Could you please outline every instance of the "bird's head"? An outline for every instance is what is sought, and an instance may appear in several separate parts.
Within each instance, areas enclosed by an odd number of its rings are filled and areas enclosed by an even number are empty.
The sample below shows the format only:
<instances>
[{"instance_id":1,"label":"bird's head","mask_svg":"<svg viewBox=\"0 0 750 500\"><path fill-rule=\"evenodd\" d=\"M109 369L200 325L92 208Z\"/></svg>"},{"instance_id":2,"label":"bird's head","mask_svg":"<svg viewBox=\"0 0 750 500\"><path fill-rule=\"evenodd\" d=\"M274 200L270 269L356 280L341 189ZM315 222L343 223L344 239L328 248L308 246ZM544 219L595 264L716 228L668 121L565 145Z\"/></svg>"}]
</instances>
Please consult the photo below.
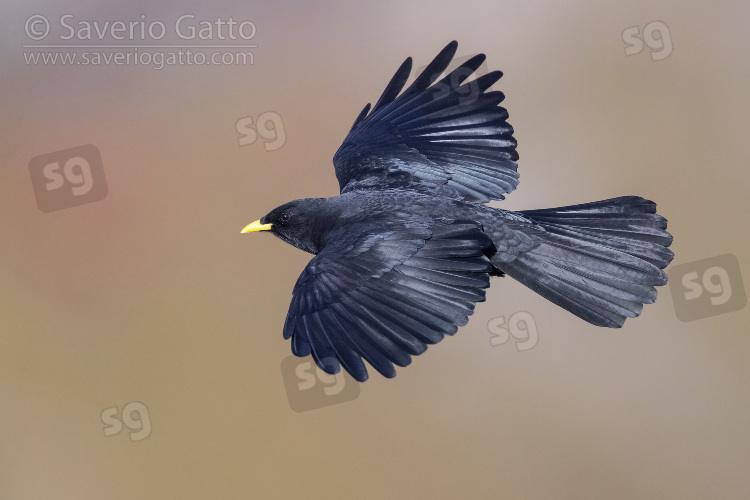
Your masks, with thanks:
<instances>
[{"instance_id":1,"label":"bird's head","mask_svg":"<svg viewBox=\"0 0 750 500\"><path fill-rule=\"evenodd\" d=\"M266 215L243 228L241 233L246 233L262 231L269 231L284 241L304 251L316 254L321 250L324 243L324 238L335 223L338 215L326 198L307 198L289 202L274 209Z\"/></svg>"}]
</instances>

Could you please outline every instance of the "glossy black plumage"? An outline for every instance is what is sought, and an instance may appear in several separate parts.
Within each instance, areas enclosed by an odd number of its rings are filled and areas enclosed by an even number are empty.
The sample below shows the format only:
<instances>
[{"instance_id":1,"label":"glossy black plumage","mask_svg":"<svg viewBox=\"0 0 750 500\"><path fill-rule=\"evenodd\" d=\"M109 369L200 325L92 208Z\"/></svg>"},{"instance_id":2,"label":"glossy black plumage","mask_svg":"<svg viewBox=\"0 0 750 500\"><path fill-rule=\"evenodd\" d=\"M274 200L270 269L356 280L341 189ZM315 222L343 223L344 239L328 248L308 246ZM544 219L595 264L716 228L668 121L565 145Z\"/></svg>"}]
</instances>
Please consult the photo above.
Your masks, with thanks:
<instances>
[{"instance_id":1,"label":"glossy black plumage","mask_svg":"<svg viewBox=\"0 0 750 500\"><path fill-rule=\"evenodd\" d=\"M489 207L481 203L501 199L518 185L516 145L506 110L498 105L505 96L488 88L500 78L501 72L489 73L469 82L464 81L485 60L483 55L475 56L437 82L456 52L456 43L451 41L403 93L412 66L409 58L398 70L371 111L369 103L358 117L333 160L342 195L330 198L297 200L280 206L258 221L253 231L267 228L286 242L315 255L297 281L283 331L297 356L311 356L324 371L335 374L342 367L362 382L368 375L364 360L386 377L396 376L394 365L405 366L428 347L466 324L477 302L483 301L492 276L507 275L590 323L615 328L656 299L655 286L666 284L664 269L673 257L665 219L655 213L655 203L633 196L559 208L514 212Z\"/></svg>"},{"instance_id":2,"label":"glossy black plumage","mask_svg":"<svg viewBox=\"0 0 750 500\"><path fill-rule=\"evenodd\" d=\"M484 62L485 55L475 56L430 87L448 66L457 48L457 42L450 42L405 91L399 95L411 70L411 58L403 63L370 113L366 114L369 104L365 107L334 157L334 166L342 193L363 188L402 187L474 202L484 202L494 199L500 200L518 185L516 142L512 135L514 130L507 122L508 112L498 104L505 98L501 91L486 92L503 74L496 70L467 83L462 82Z\"/></svg>"}]
</instances>

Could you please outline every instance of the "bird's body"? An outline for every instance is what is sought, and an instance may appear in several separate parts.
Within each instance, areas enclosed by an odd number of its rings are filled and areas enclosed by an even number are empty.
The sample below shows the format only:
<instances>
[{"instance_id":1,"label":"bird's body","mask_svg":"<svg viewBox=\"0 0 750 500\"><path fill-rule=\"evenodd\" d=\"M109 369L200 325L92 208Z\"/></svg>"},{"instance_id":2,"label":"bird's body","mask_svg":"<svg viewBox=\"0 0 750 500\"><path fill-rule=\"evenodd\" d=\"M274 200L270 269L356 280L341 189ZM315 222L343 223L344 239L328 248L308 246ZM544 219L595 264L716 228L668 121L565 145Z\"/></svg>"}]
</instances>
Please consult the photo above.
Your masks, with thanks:
<instances>
[{"instance_id":1,"label":"bird's body","mask_svg":"<svg viewBox=\"0 0 750 500\"><path fill-rule=\"evenodd\" d=\"M433 85L452 58L457 46L454 41L443 50L406 91L401 92L410 71L410 58L401 66L371 112L368 103L333 159L341 190L340 196L297 200L284 204L245 228L243 232L267 230L297 248L315 254L296 283L283 335L291 340L294 355L312 355L318 366L329 373L339 372L341 365L360 382L368 378L363 359L385 376L395 376L394 364L401 366L467 322L476 303L484 300L492 276L509 276L595 326L621 327L627 317L639 316L643 305L657 299L655 287L667 283L663 270L673 257L666 219L655 213L656 204L634 195L561 208L513 212L484 205L491 199L500 199L518 185L516 144L506 110L498 105L503 93L486 91L502 74L492 72L467 83L462 83L483 61L484 55L476 56Z\"/></svg>"},{"instance_id":2,"label":"bird's body","mask_svg":"<svg viewBox=\"0 0 750 500\"><path fill-rule=\"evenodd\" d=\"M304 251L316 254L324 247L329 233L334 230L352 224L372 222L374 214L386 221L392 222L429 221L448 224L456 220L472 220L489 228L496 227L500 230L506 224L523 225L533 232L533 222L517 213L487 206L468 203L459 200L422 193L411 190L397 188L388 189L353 191L327 198L308 199L310 203L316 203L316 210L311 211L308 226L316 228L316 238L298 245L293 242L289 243Z\"/></svg>"}]
</instances>

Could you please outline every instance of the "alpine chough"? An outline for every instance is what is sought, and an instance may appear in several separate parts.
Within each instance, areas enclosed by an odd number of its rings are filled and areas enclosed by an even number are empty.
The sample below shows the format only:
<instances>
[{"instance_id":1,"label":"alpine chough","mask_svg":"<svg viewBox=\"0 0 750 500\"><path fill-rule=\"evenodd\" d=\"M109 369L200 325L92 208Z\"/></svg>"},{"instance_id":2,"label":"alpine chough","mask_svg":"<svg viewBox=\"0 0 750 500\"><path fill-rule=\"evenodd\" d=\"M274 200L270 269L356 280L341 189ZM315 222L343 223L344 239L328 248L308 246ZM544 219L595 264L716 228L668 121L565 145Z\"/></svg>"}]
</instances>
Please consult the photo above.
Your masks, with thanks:
<instances>
[{"instance_id":1,"label":"alpine chough","mask_svg":"<svg viewBox=\"0 0 750 500\"><path fill-rule=\"evenodd\" d=\"M663 270L673 258L666 218L656 214L656 203L633 195L565 207L514 212L486 206L490 200L501 200L518 186L516 145L501 91L487 91L503 74L496 70L466 82L486 58L482 53L471 58L437 82L456 53L457 42L450 42L402 93L411 71L411 57L400 66L374 107L365 106L332 159L341 195L328 198L307 198L286 203L244 228L241 232L269 231L288 244L315 255L297 280L283 330L295 356L311 355L318 366L328 374L339 373L341 366L359 382L369 378L363 359L385 377L395 377L394 365L405 366L417 355L467 323L477 302L483 301L492 276L509 276L582 319L597 326L621 327L626 318L639 316L644 304L656 301L656 287L668 282Z\"/></svg>"}]
</instances>

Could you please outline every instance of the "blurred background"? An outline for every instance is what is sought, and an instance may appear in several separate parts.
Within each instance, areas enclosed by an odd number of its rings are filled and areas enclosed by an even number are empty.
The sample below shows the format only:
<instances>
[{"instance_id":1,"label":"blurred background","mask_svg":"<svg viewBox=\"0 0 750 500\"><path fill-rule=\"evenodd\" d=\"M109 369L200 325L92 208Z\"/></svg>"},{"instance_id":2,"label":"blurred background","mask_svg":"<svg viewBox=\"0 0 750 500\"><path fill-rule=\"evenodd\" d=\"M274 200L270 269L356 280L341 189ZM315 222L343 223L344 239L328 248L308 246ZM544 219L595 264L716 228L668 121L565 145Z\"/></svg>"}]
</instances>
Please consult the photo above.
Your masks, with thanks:
<instances>
[{"instance_id":1,"label":"blurred background","mask_svg":"<svg viewBox=\"0 0 750 500\"><path fill-rule=\"evenodd\" d=\"M750 280L747 117L750 112L749 3L544 1L441 2L184 2L178 7L135 2L5 1L0 26L0 200L0 395L0 499L165 498L750 498L750 340L743 277ZM310 257L267 234L240 235L240 228L288 200L338 194L331 158L364 104L374 102L405 57L424 67L453 38L459 41L458 57L487 53L487 69L506 73L494 88L502 90L519 145L521 184L499 207L516 210L559 206L633 194L655 200L675 237L670 286L660 288L658 301L618 331L592 327L510 279L496 279L468 325L386 380L373 371L365 384L319 376L307 360L293 359L281 332L294 283ZM191 62L167 61L193 45Z\"/></svg>"}]
</instances>

